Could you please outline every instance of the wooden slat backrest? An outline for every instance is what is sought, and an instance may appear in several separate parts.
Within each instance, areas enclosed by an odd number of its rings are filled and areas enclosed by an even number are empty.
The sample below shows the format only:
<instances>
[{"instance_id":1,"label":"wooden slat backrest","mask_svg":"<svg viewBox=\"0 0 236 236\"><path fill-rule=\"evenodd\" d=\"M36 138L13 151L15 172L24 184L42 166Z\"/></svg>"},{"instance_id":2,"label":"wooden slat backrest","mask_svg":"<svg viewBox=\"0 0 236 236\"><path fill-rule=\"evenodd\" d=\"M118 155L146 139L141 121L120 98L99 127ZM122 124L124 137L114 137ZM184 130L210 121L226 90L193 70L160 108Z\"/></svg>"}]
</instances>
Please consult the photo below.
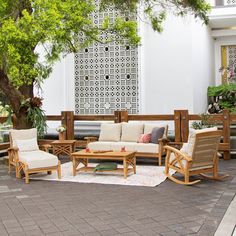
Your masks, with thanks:
<instances>
[{"instance_id":1,"label":"wooden slat backrest","mask_svg":"<svg viewBox=\"0 0 236 236\"><path fill-rule=\"evenodd\" d=\"M214 158L217 153L218 149L218 147L222 133L221 131L210 131L212 132L207 132L196 134L196 138L193 151L191 167L198 167L206 165L210 165L214 163L213 162Z\"/></svg>"}]
</instances>

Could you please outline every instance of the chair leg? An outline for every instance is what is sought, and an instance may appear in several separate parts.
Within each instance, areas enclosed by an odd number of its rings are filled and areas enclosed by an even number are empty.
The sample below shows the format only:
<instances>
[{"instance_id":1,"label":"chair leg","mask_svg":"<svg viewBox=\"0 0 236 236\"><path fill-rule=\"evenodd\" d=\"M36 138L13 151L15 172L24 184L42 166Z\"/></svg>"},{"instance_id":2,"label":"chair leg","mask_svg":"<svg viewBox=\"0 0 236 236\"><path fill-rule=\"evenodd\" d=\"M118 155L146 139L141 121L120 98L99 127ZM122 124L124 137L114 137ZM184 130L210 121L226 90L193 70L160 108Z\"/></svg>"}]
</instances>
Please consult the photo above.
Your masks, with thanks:
<instances>
[{"instance_id":1,"label":"chair leg","mask_svg":"<svg viewBox=\"0 0 236 236\"><path fill-rule=\"evenodd\" d=\"M15 168L16 172L16 178L20 179L21 177L19 164L17 164Z\"/></svg>"},{"instance_id":2,"label":"chair leg","mask_svg":"<svg viewBox=\"0 0 236 236\"><path fill-rule=\"evenodd\" d=\"M160 167L162 164L162 156L160 152L158 155L158 163Z\"/></svg>"},{"instance_id":3,"label":"chair leg","mask_svg":"<svg viewBox=\"0 0 236 236\"><path fill-rule=\"evenodd\" d=\"M25 170L25 183L28 184L29 182L29 174L28 170Z\"/></svg>"},{"instance_id":4,"label":"chair leg","mask_svg":"<svg viewBox=\"0 0 236 236\"><path fill-rule=\"evenodd\" d=\"M189 172L187 170L185 173L184 179L185 177L185 183L189 183Z\"/></svg>"},{"instance_id":5,"label":"chair leg","mask_svg":"<svg viewBox=\"0 0 236 236\"><path fill-rule=\"evenodd\" d=\"M60 161L58 161L58 165L57 169L58 179L61 179L61 168Z\"/></svg>"},{"instance_id":6,"label":"chair leg","mask_svg":"<svg viewBox=\"0 0 236 236\"><path fill-rule=\"evenodd\" d=\"M11 165L9 160L8 165L8 172L10 175L11 169Z\"/></svg>"}]
</instances>

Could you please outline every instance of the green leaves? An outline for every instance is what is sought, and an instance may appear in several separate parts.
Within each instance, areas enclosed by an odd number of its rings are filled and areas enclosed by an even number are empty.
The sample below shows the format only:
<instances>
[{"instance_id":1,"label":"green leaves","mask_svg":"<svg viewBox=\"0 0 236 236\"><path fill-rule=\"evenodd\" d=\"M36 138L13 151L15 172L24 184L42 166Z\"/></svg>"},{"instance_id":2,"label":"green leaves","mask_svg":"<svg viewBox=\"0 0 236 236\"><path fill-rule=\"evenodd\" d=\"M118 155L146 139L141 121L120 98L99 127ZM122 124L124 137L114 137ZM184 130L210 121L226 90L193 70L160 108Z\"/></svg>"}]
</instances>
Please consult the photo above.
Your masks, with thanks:
<instances>
[{"instance_id":1,"label":"green leaves","mask_svg":"<svg viewBox=\"0 0 236 236\"><path fill-rule=\"evenodd\" d=\"M217 86L208 87L208 96L212 97L216 97L221 108L224 109L229 109L231 113L232 112L236 112L236 83L232 83L228 84L225 84Z\"/></svg>"},{"instance_id":2,"label":"green leaves","mask_svg":"<svg viewBox=\"0 0 236 236\"><path fill-rule=\"evenodd\" d=\"M206 25L208 22L208 14L212 7L204 0L101 0L102 9L115 5L120 11L128 10L134 13L138 12L138 6L144 11L144 15L148 18L154 30L160 32L163 30L163 23L166 17L167 13L170 13L175 15L182 16L187 15L188 13L192 14L196 18L200 18Z\"/></svg>"}]
</instances>

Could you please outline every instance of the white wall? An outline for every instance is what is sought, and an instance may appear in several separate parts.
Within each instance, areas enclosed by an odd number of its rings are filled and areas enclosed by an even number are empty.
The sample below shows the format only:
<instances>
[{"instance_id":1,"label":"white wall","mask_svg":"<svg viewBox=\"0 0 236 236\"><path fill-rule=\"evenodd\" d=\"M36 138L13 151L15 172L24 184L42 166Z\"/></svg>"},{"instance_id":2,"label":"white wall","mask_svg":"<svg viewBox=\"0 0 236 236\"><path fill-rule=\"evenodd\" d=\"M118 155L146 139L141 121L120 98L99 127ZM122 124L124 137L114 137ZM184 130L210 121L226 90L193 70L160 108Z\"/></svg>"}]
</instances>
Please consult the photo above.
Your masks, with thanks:
<instances>
[{"instance_id":1,"label":"white wall","mask_svg":"<svg viewBox=\"0 0 236 236\"><path fill-rule=\"evenodd\" d=\"M196 113L202 113L206 111L208 105L207 100L207 90L208 86L215 85L214 56L214 41L211 35L211 30L206 26L202 25L202 22L197 21L193 20L192 23L192 60L191 62L192 66L191 73L192 71L193 87L193 111L196 115Z\"/></svg>"},{"instance_id":2,"label":"white wall","mask_svg":"<svg viewBox=\"0 0 236 236\"><path fill-rule=\"evenodd\" d=\"M211 46L211 38L208 28L200 23L193 23L193 19L189 17L179 18L173 16L169 16L166 21L164 27L164 31L160 34L153 31L150 26L142 22L140 23L142 40L142 46L140 47L141 63L141 93L140 98L143 102L141 105L141 113L150 114L159 114L172 113L174 109L187 109L191 112L198 113L206 111L207 95L207 86L213 82L213 71L212 67L213 59L213 43Z\"/></svg>"},{"instance_id":3,"label":"white wall","mask_svg":"<svg viewBox=\"0 0 236 236\"><path fill-rule=\"evenodd\" d=\"M75 55L71 54L62 59L54 65L53 70L49 78L45 80L42 86L43 91L42 96L44 99L43 104L43 108L47 115L57 115L61 113L61 111L67 110L74 111L74 56Z\"/></svg>"},{"instance_id":4,"label":"white wall","mask_svg":"<svg viewBox=\"0 0 236 236\"><path fill-rule=\"evenodd\" d=\"M200 22L194 22L196 21L189 17L184 18L169 16L166 21L164 27L164 31L160 34L152 30L151 26L141 22L140 25L140 34L142 38L142 45L139 51L140 102L141 105L140 110L142 114L167 114L172 113L176 109L187 109L192 113L201 113L206 111L207 103L207 89L208 85L212 85L214 80L214 54L213 45L209 29ZM62 58L61 61L54 66L53 72L43 85L44 109L48 115L53 114L59 114L63 110L74 110L74 56L69 54L66 58Z\"/></svg>"}]
</instances>

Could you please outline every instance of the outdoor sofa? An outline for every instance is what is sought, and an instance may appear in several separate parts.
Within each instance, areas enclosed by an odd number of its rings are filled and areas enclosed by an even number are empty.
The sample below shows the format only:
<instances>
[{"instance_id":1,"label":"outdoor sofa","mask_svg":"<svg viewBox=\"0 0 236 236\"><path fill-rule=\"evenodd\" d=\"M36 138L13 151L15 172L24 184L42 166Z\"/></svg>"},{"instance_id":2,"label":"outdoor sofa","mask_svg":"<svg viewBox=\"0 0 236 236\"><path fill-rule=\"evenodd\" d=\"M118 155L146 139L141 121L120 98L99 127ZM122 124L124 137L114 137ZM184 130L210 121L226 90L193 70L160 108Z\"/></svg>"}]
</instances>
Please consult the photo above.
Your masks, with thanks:
<instances>
[{"instance_id":1,"label":"outdoor sofa","mask_svg":"<svg viewBox=\"0 0 236 236\"><path fill-rule=\"evenodd\" d=\"M121 123L109 124L103 123L101 126L101 130L99 140L95 142L88 143L88 149L96 151L105 151L109 150L116 151L132 151L136 152L136 157L152 158L156 158L160 166L162 161L162 156L164 153L163 144L161 140L167 136L168 129L168 125L160 125L140 122L136 123L129 123L123 122ZM151 140L148 139L148 135L149 136ZM155 141L152 140L155 138Z\"/></svg>"}]
</instances>

